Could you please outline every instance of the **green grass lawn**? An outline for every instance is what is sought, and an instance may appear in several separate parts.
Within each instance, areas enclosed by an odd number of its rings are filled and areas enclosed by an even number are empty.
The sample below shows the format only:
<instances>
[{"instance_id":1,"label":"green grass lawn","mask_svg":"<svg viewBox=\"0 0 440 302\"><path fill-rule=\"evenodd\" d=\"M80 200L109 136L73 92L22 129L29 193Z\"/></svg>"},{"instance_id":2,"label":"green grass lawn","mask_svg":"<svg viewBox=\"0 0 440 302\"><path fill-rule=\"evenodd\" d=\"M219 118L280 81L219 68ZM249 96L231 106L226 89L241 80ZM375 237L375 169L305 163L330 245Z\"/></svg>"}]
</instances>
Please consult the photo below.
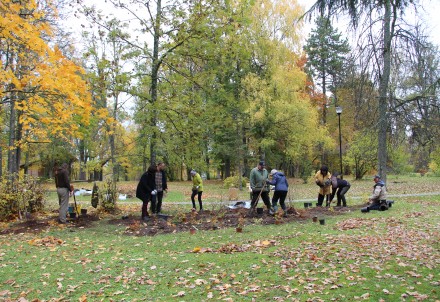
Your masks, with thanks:
<instances>
[{"instance_id":1,"label":"green grass lawn","mask_svg":"<svg viewBox=\"0 0 440 302\"><path fill-rule=\"evenodd\" d=\"M108 223L108 216L88 227L80 228L61 227L55 224L43 233L26 232L0 236L0 300L17 301L21 297L28 301L250 301L440 301L440 218L438 214L440 195L398 198L389 211L364 213L352 211L342 215L327 217L325 226L310 221L276 225L248 225L241 234L231 228L197 232L194 236L188 232L147 237L125 236L125 227ZM313 198L316 190L315 185L292 185L299 198ZM395 186L402 185L410 192L416 192L429 178L420 183L418 179L397 180ZM185 200L190 201L186 191L189 184L170 183L169 199L173 192L180 192ZM357 185L371 191L372 180L353 183L353 193ZM210 183L206 190L216 190L215 195L222 196L223 189ZM425 186L439 192L438 185L433 181ZM182 197L175 196L175 202Z\"/></svg>"}]
</instances>

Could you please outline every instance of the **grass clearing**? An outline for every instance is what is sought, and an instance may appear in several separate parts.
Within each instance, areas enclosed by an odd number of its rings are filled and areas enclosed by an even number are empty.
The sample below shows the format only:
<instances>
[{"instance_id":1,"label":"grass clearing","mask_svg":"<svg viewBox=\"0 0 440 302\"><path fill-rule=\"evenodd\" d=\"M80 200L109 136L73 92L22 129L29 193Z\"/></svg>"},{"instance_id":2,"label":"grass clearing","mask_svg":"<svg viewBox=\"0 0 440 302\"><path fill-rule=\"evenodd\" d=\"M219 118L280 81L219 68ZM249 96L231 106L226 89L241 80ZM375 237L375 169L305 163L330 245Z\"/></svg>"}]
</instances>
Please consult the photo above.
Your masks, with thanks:
<instances>
[{"instance_id":1,"label":"grass clearing","mask_svg":"<svg viewBox=\"0 0 440 302\"><path fill-rule=\"evenodd\" d=\"M326 225L320 225L309 220L278 225L263 225L255 219L256 224L245 226L243 233L237 233L231 228L197 232L194 236L188 232L144 237L126 236L124 226L108 223L113 217L104 215L90 227L74 228L53 224L43 232L35 233L31 230L18 234L0 235L0 300L13 301L20 299L46 301L189 301L223 300L228 301L333 301L438 301L440 297L440 218L438 214L440 195L395 198L396 203L389 211L364 213L357 210L340 215L326 217ZM406 188L415 191L407 181ZM371 188L372 182L368 181L367 186Z\"/></svg>"}]
</instances>

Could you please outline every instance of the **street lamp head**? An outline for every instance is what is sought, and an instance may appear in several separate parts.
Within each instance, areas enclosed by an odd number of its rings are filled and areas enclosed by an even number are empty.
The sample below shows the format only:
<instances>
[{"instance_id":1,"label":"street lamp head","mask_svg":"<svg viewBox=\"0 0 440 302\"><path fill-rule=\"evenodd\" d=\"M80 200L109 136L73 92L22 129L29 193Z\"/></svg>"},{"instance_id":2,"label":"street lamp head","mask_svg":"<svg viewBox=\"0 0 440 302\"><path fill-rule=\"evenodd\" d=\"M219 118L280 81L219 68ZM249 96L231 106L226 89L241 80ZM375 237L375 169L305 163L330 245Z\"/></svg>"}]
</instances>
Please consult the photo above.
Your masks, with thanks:
<instances>
[{"instance_id":1,"label":"street lamp head","mask_svg":"<svg viewBox=\"0 0 440 302\"><path fill-rule=\"evenodd\" d=\"M336 106L336 112L339 116L342 112L342 107L338 106L337 108Z\"/></svg>"}]
</instances>

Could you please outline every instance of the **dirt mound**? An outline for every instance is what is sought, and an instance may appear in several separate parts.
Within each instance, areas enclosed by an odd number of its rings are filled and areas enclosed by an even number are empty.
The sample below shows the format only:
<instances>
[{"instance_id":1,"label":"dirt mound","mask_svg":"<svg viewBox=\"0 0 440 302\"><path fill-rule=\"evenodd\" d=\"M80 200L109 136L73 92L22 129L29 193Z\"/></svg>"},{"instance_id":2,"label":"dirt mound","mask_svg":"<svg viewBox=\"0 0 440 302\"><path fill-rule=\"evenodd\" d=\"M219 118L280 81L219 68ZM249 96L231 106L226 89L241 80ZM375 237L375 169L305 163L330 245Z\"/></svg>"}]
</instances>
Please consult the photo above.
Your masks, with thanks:
<instances>
[{"instance_id":1,"label":"dirt mound","mask_svg":"<svg viewBox=\"0 0 440 302\"><path fill-rule=\"evenodd\" d=\"M151 216L148 221L142 221L138 212L122 215L120 211L112 215L108 214L102 215L95 213L85 215L81 215L77 218L69 219L67 224L61 225L57 223L57 215L54 213L48 216L41 216L35 215L29 219L22 221L12 222L6 227L0 230L0 235L10 234L31 233L39 233L45 231L49 228L54 227L68 228L72 229L93 227L94 223L98 221L108 222L109 224L118 225L125 227L125 234L129 236L153 236L158 234L162 234L182 232L189 232L191 229L196 230L214 230L256 224L266 225L273 224L281 224L295 222L303 222L311 220L314 216L321 217L339 215L346 213L348 211L359 210L359 207L332 208L319 207L300 209L289 208L287 217L283 217L280 212L274 215L270 215L265 208L262 214L257 214L256 211L252 212L245 208L233 209L224 209L212 211L206 210L199 212L192 212L178 213L172 216L164 215Z\"/></svg>"}]
</instances>

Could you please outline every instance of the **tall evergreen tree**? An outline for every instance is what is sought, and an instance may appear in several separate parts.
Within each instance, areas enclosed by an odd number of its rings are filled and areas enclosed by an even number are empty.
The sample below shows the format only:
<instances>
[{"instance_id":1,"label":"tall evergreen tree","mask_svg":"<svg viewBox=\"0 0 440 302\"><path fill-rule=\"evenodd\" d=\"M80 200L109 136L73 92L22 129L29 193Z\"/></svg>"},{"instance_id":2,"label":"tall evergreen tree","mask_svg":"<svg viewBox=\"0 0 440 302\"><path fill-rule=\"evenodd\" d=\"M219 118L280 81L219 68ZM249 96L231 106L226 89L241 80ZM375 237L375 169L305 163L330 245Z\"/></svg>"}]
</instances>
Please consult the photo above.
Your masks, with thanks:
<instances>
[{"instance_id":1,"label":"tall evergreen tree","mask_svg":"<svg viewBox=\"0 0 440 302\"><path fill-rule=\"evenodd\" d=\"M335 98L336 94L337 85L342 76L345 56L350 50L350 49L347 39L342 39L341 34L334 29L329 18L320 16L315 22L317 27L313 30L304 48L307 54L308 60L306 64L306 67L309 74L316 82L317 86L321 88L324 98L322 106L322 124L326 123L326 110L328 103L328 101L326 97L328 88Z\"/></svg>"}]
</instances>

